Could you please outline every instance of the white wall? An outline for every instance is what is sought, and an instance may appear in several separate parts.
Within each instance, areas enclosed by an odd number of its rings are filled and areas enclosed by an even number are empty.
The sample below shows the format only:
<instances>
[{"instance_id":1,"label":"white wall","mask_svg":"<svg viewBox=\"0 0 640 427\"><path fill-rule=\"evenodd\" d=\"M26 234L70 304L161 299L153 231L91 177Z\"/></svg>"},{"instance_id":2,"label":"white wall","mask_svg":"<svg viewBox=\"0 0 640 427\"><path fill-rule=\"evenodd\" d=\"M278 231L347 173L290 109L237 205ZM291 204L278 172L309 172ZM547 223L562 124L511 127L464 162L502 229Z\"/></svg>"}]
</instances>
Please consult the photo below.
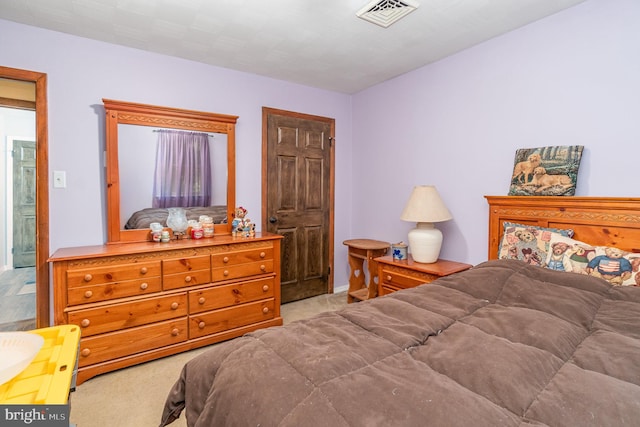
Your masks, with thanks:
<instances>
[{"instance_id":1,"label":"white wall","mask_svg":"<svg viewBox=\"0 0 640 427\"><path fill-rule=\"evenodd\" d=\"M444 232L443 258L476 263L487 258L488 210L484 195L507 195L516 148L552 145L585 145L577 187L577 196L639 196L635 154L640 144L640 0L591 0L579 5L357 94L353 102L353 233L392 242L406 239L407 232L416 225L402 222L399 217L414 184L435 184L455 219L436 226Z\"/></svg>"},{"instance_id":2,"label":"white wall","mask_svg":"<svg viewBox=\"0 0 640 427\"><path fill-rule=\"evenodd\" d=\"M261 199L262 106L334 118L336 122L336 159L335 238L336 246L335 287L343 286L349 281L345 247L340 243L350 237L351 157L351 100L350 96L138 50L76 37L6 21L0 19L0 65L46 73L48 78L49 144L49 169L66 171L67 185L65 189L52 188L50 179L50 252L62 247L103 244L106 238L105 199L105 179L103 165L104 135L103 98L205 111L239 116L236 128L237 172L236 201L247 208L251 219L260 225Z\"/></svg>"}]
</instances>

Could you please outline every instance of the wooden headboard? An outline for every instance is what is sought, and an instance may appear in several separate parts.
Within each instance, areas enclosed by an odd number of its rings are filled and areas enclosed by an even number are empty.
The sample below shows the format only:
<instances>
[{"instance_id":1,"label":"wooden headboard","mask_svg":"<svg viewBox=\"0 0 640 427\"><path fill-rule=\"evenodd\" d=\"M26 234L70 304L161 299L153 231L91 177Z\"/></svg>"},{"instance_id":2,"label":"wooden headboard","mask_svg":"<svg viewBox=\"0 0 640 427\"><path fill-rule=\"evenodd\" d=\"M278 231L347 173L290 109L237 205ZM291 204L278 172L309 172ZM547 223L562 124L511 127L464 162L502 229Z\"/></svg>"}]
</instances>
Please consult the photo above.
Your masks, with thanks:
<instances>
[{"instance_id":1,"label":"wooden headboard","mask_svg":"<svg viewBox=\"0 0 640 427\"><path fill-rule=\"evenodd\" d=\"M630 252L640 252L640 198L593 197L533 196L485 196L489 204L489 236L488 259L496 259L504 228L503 223L508 222L574 230L574 239L598 246L614 246Z\"/></svg>"}]
</instances>

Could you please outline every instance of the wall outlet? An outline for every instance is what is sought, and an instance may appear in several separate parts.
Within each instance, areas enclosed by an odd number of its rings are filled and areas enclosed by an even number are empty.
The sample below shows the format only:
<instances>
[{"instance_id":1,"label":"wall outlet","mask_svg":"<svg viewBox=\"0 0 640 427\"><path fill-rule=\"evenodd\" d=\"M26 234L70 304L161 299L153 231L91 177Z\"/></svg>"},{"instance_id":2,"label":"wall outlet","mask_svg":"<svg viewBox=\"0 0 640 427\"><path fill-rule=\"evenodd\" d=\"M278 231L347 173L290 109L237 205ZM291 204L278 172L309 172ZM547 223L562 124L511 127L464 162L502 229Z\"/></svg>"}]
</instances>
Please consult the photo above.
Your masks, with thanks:
<instances>
[{"instance_id":1,"label":"wall outlet","mask_svg":"<svg viewBox=\"0 0 640 427\"><path fill-rule=\"evenodd\" d=\"M64 171L54 171L53 174L53 184L54 188L66 188L66 172Z\"/></svg>"}]
</instances>

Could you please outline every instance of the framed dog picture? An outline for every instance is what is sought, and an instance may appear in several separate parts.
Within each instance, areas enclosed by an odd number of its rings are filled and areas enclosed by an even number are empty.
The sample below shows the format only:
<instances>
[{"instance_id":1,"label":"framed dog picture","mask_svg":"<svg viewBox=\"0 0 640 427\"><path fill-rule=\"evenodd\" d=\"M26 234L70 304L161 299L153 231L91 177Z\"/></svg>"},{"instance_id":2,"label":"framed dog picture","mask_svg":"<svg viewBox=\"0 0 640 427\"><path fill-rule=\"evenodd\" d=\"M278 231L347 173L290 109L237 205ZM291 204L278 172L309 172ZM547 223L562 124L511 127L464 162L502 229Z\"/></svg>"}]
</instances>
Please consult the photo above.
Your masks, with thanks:
<instances>
[{"instance_id":1,"label":"framed dog picture","mask_svg":"<svg viewBox=\"0 0 640 427\"><path fill-rule=\"evenodd\" d=\"M508 195L567 196L574 196L575 192L579 168L584 146L579 145L572 146L552 146L520 149L516 151L513 171Z\"/></svg>"}]
</instances>

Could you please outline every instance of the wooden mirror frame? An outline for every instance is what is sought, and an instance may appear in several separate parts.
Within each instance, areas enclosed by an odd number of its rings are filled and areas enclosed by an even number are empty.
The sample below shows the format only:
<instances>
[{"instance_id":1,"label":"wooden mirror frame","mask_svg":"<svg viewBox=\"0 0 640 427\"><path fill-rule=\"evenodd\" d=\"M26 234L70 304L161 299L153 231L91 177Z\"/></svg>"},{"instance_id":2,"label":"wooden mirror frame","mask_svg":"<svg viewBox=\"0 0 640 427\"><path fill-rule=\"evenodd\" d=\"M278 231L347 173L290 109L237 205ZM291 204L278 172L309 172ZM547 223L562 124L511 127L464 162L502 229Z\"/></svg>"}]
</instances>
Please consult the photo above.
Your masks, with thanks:
<instances>
[{"instance_id":1,"label":"wooden mirror frame","mask_svg":"<svg viewBox=\"0 0 640 427\"><path fill-rule=\"evenodd\" d=\"M227 224L216 224L214 232L218 234L230 234L235 202L235 124L238 117L234 116L142 104L103 99L106 116L106 174L107 196L107 243L117 243L149 241L149 229L126 230L122 228L120 217L120 189L118 155L118 124L124 124L169 128L201 132L222 133L227 135Z\"/></svg>"}]
</instances>

